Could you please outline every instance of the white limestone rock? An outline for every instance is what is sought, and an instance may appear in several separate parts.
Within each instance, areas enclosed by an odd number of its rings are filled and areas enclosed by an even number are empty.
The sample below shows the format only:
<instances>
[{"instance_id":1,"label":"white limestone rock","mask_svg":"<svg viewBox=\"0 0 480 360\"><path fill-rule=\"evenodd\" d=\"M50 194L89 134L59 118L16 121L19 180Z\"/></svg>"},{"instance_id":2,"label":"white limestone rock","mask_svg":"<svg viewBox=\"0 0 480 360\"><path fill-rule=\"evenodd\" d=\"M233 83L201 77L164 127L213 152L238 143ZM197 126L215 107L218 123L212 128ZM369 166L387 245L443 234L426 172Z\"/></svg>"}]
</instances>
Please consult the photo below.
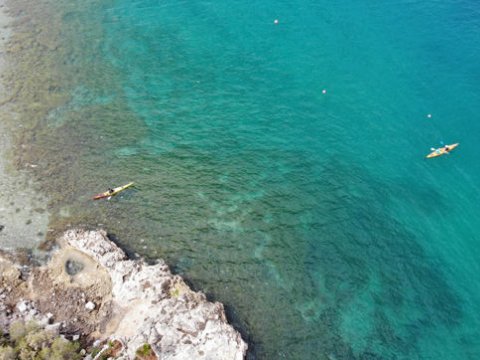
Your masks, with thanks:
<instances>
[{"instance_id":1,"label":"white limestone rock","mask_svg":"<svg viewBox=\"0 0 480 360\"><path fill-rule=\"evenodd\" d=\"M178 275L173 275L162 260L154 265L148 265L143 259L129 260L121 249L108 239L104 231L69 230L64 234L63 241L72 247L92 258L106 270L111 280L111 313L120 315L109 320L113 331L108 335L122 340L125 348L120 358L127 359L134 358L136 350L144 344L149 343L159 359L181 360L179 359L239 360L244 359L247 349L247 345L236 330L227 323L225 312L222 304L209 302L203 293L192 291Z\"/></svg>"}]
</instances>

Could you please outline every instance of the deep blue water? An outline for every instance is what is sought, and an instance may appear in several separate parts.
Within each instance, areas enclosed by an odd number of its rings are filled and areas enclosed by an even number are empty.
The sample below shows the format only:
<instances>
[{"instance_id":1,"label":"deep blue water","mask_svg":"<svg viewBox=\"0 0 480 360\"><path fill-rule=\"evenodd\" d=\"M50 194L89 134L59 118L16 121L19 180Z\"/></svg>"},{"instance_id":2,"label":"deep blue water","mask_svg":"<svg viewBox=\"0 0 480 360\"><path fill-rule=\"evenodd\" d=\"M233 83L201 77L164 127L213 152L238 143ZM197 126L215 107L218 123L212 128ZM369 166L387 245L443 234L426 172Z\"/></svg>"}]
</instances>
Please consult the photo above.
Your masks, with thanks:
<instances>
[{"instance_id":1,"label":"deep blue water","mask_svg":"<svg viewBox=\"0 0 480 360\"><path fill-rule=\"evenodd\" d=\"M63 145L63 151L74 153L75 164L55 181L73 191L55 204L58 216L93 225L100 224L117 235L124 245L144 255L165 257L173 268L215 299L227 304L231 319L251 343L251 359L476 359L480 358L479 197L480 166L477 159L480 128L477 112L480 104L480 6L474 1L253 1L152 1L101 0L61 6L63 34L71 47L70 69L80 69L69 103L52 113L47 122L50 129L43 148L67 134L83 140ZM92 203L88 197L108 186L135 180L139 188L110 202ZM430 148L460 141L460 146L449 155L426 161Z\"/></svg>"}]
</instances>

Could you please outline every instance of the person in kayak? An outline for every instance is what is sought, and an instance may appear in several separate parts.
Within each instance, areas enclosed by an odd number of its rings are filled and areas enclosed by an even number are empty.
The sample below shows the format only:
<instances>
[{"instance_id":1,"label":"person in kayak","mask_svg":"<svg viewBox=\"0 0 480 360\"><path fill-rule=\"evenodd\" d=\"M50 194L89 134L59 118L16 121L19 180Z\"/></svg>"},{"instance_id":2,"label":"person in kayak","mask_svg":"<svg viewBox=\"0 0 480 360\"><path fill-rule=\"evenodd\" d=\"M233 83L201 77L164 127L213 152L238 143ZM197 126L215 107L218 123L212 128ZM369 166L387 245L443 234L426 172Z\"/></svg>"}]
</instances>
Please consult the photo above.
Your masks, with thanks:
<instances>
[{"instance_id":1,"label":"person in kayak","mask_svg":"<svg viewBox=\"0 0 480 360\"><path fill-rule=\"evenodd\" d=\"M435 151L436 154L441 154L443 150L444 153L449 153L451 149L448 145L447 145L442 148L436 148L438 149L431 148L432 151Z\"/></svg>"},{"instance_id":2,"label":"person in kayak","mask_svg":"<svg viewBox=\"0 0 480 360\"><path fill-rule=\"evenodd\" d=\"M453 143L455 144L450 144L448 145L442 144L442 146L438 148L430 148L431 152L431 153L426 156L428 158L432 158L444 155L449 155L452 151L458 147L459 143Z\"/></svg>"},{"instance_id":3,"label":"person in kayak","mask_svg":"<svg viewBox=\"0 0 480 360\"><path fill-rule=\"evenodd\" d=\"M114 192L115 191L111 188L108 188L108 193L113 194Z\"/></svg>"}]
</instances>

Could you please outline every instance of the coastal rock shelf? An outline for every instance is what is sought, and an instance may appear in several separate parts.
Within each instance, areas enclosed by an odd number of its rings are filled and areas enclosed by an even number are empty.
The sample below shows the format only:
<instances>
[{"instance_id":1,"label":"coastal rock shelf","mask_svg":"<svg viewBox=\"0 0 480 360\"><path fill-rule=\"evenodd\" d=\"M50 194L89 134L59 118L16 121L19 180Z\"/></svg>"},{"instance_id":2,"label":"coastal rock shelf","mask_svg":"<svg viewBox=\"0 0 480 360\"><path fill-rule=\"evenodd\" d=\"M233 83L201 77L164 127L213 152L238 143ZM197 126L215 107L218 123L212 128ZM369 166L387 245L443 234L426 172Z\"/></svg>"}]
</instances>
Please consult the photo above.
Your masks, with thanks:
<instances>
[{"instance_id":1,"label":"coastal rock shelf","mask_svg":"<svg viewBox=\"0 0 480 360\"><path fill-rule=\"evenodd\" d=\"M105 231L68 230L59 240L60 247L44 267L20 268L5 256L0 257L0 327L6 330L12 321L33 319L63 334L83 339L87 342L98 341L117 345L116 359L134 359L141 348L153 351L157 359L244 359L248 347L239 334L227 323L223 304L209 302L203 293L192 291L179 275L173 275L166 264L161 261L149 266L144 260L129 260L121 249L108 239Z\"/></svg>"}]
</instances>

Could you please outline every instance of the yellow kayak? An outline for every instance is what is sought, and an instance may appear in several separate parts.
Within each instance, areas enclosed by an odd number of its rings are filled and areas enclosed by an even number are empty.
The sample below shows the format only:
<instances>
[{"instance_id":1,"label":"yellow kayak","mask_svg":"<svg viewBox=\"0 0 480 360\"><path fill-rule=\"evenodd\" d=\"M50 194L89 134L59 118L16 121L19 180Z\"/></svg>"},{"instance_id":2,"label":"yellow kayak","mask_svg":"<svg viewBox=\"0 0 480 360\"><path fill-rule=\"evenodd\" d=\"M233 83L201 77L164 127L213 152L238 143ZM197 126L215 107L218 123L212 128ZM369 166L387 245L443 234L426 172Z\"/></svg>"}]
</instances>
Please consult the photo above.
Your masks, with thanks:
<instances>
[{"instance_id":1,"label":"yellow kayak","mask_svg":"<svg viewBox=\"0 0 480 360\"><path fill-rule=\"evenodd\" d=\"M429 158L432 158L440 156L447 154L457 147L460 144L458 143L454 143L456 144L447 145L443 147L435 149L429 154L425 157Z\"/></svg>"},{"instance_id":2,"label":"yellow kayak","mask_svg":"<svg viewBox=\"0 0 480 360\"><path fill-rule=\"evenodd\" d=\"M111 190L98 194L93 197L93 200L96 200L106 198L113 196L135 184L132 182L125 185L111 189Z\"/></svg>"}]
</instances>

